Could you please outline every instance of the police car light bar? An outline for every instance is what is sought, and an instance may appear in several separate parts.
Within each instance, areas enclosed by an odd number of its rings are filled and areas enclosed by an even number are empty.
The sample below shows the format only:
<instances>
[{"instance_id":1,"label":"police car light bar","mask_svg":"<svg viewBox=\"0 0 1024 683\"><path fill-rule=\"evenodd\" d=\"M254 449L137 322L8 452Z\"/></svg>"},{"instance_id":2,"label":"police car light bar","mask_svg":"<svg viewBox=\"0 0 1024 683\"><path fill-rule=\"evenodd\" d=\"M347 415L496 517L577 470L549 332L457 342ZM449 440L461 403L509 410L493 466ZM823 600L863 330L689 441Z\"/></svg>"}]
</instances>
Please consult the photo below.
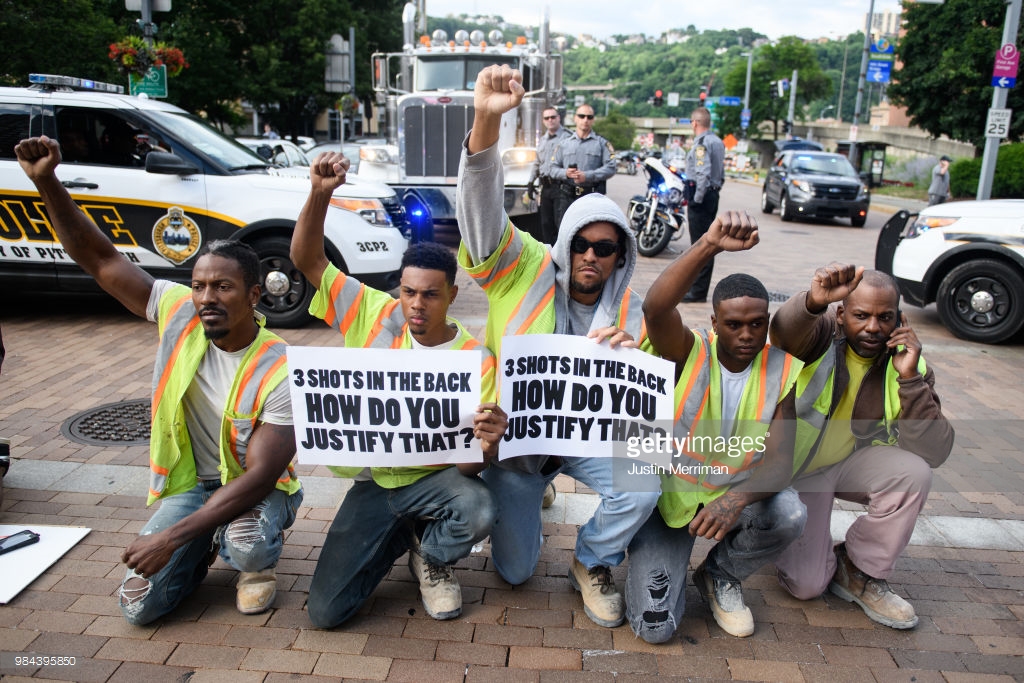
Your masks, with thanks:
<instances>
[{"instance_id":1,"label":"police car light bar","mask_svg":"<svg viewBox=\"0 0 1024 683\"><path fill-rule=\"evenodd\" d=\"M29 74L30 83L52 88L63 87L78 90L87 90L118 94L124 94L124 86L104 82L59 75L45 74Z\"/></svg>"}]
</instances>

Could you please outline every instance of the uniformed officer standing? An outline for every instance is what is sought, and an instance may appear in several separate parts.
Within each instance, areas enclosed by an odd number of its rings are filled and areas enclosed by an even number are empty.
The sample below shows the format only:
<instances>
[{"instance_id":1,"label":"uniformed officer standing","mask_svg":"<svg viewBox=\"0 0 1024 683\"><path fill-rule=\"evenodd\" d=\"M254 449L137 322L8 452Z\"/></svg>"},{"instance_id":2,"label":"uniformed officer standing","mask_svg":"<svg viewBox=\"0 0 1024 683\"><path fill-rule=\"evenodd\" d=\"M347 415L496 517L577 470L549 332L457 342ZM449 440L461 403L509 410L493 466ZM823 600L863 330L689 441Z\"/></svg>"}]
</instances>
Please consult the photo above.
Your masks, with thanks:
<instances>
[{"instance_id":1,"label":"uniformed officer standing","mask_svg":"<svg viewBox=\"0 0 1024 683\"><path fill-rule=\"evenodd\" d=\"M594 192L605 193L606 180L616 173L614 154L611 144L604 138L592 132L594 109L589 105L583 103L575 112L575 134L559 142L551 162L551 175L559 184L559 191L556 196L555 213L556 224L560 225L562 217L570 205L581 196Z\"/></svg>"},{"instance_id":2,"label":"uniformed officer standing","mask_svg":"<svg viewBox=\"0 0 1024 683\"><path fill-rule=\"evenodd\" d=\"M537 160L532 171L530 185L534 187L537 181L541 185L540 218L541 240L547 244L553 245L557 237L559 223L556 219L555 205L560 182L551 176L551 163L556 149L561 141L573 135L561 125L561 117L556 107L548 107L543 112L543 119L547 132L542 136L537 146Z\"/></svg>"},{"instance_id":3,"label":"uniformed officer standing","mask_svg":"<svg viewBox=\"0 0 1024 683\"><path fill-rule=\"evenodd\" d=\"M709 110L700 106L691 113L691 122L694 132L694 142L687 156L685 172L689 181L695 184L693 196L688 205L689 236L691 244L695 244L708 230L718 213L719 193L724 181L724 161L725 149L722 140L710 130L711 118ZM712 257L702 268L696 280L682 300L685 303L704 303L707 299L714 263Z\"/></svg>"}]
</instances>

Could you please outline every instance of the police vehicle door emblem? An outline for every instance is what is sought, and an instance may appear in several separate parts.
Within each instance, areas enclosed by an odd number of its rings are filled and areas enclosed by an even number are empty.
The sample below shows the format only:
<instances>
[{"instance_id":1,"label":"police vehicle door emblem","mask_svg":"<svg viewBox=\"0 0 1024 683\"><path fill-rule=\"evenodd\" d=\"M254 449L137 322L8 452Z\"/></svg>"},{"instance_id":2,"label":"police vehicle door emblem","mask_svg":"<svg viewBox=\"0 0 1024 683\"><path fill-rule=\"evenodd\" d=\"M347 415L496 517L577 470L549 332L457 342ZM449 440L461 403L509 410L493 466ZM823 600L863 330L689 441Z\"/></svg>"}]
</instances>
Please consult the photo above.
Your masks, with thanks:
<instances>
[{"instance_id":1,"label":"police vehicle door emblem","mask_svg":"<svg viewBox=\"0 0 1024 683\"><path fill-rule=\"evenodd\" d=\"M179 207L170 207L167 214L162 217L155 223L153 231L153 243L158 253L176 265L180 265L196 253L201 245L201 235L197 224Z\"/></svg>"}]
</instances>

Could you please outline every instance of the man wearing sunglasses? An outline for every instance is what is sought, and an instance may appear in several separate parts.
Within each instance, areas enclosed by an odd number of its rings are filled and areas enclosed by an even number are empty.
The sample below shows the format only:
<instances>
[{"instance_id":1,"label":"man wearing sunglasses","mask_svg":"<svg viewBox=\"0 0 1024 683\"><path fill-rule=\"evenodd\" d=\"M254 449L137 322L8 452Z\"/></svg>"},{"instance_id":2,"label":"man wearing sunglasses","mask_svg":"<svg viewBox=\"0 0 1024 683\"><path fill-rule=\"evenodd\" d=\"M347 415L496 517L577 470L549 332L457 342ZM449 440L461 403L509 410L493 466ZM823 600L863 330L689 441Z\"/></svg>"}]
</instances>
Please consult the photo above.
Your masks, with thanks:
<instances>
[{"instance_id":1,"label":"man wearing sunglasses","mask_svg":"<svg viewBox=\"0 0 1024 683\"><path fill-rule=\"evenodd\" d=\"M631 340L646 349L641 299L628 286L638 256L635 239L620 208L611 199L596 193L581 197L568 208L560 224L558 239L550 249L511 224L503 208L504 183L499 153L496 148L502 115L518 106L524 95L521 73L506 66L489 66L478 75L475 90L475 120L461 160L456 208L462 239L458 261L488 294L489 308L485 342L498 356L503 335L550 333L583 335L615 345ZM600 495L601 501L593 518L580 528L569 575L571 581L581 591L586 613L595 623L611 628L623 621L624 605L609 568L622 562L632 536L649 517L658 499L660 483L656 475L629 476L630 492L618 491L612 479L627 469L619 459L534 456L513 458L492 464L482 475L497 501L497 515L491 534L491 558L498 573L511 584L521 584L531 577L539 559L542 541L540 508L545 485L561 472L581 481Z\"/></svg>"},{"instance_id":2,"label":"man wearing sunglasses","mask_svg":"<svg viewBox=\"0 0 1024 683\"><path fill-rule=\"evenodd\" d=\"M537 161L534 165L530 181L531 191L535 191L537 182L541 186L540 214L541 238L545 244L553 245L557 237L558 225L555 216L555 201L558 194L557 182L551 175L551 165L556 149L563 140L573 135L561 125L561 117L556 107L549 107L543 110L543 121L547 131L541 138L537 146Z\"/></svg>"},{"instance_id":3,"label":"man wearing sunglasses","mask_svg":"<svg viewBox=\"0 0 1024 683\"><path fill-rule=\"evenodd\" d=\"M605 193L607 179L615 175L616 171L613 148L607 140L593 132L594 109L589 105L583 104L577 107L574 117L576 132L558 143L550 164L551 174L558 186L555 201L555 220L558 225L570 205L580 197L594 192Z\"/></svg>"}]
</instances>

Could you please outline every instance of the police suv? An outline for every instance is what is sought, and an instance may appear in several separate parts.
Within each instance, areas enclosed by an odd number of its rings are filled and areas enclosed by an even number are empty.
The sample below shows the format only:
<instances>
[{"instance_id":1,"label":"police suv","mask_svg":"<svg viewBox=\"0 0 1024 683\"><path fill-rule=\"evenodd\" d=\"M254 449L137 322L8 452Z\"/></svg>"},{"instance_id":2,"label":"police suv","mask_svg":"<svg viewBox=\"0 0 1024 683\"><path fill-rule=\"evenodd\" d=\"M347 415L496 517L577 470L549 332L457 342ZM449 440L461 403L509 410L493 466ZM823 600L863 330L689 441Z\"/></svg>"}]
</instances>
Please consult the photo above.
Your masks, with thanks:
<instances>
[{"instance_id":1,"label":"police suv","mask_svg":"<svg viewBox=\"0 0 1024 683\"><path fill-rule=\"evenodd\" d=\"M960 338L983 343L998 343L1011 338L1024 327L1024 200L997 200L949 202L925 208L917 214L901 211L894 215L881 230L876 249L876 268L893 275L899 284L903 296L908 302L923 307L934 301L940 319L951 332Z\"/></svg>"},{"instance_id":2,"label":"police suv","mask_svg":"<svg viewBox=\"0 0 1024 683\"><path fill-rule=\"evenodd\" d=\"M19 166L13 150L20 139L43 134L60 141L63 160L55 172L78 205L104 231L120 252L156 277L189 283L194 261L204 242L234 237L252 245L260 256L262 296L259 306L271 326L294 326L308 319L307 309L314 291L288 257L293 226L309 191L309 179L283 176L252 151L230 139L186 111L156 100L125 96L121 86L62 76L33 74L30 88L0 88L0 285L8 290L93 291L97 285L66 255L55 236L36 190ZM399 230L405 211L393 190L380 184L360 183L355 187L345 185L335 193L324 225L328 257L345 272L378 289L389 290L398 284L397 273L407 242Z\"/></svg>"}]
</instances>

